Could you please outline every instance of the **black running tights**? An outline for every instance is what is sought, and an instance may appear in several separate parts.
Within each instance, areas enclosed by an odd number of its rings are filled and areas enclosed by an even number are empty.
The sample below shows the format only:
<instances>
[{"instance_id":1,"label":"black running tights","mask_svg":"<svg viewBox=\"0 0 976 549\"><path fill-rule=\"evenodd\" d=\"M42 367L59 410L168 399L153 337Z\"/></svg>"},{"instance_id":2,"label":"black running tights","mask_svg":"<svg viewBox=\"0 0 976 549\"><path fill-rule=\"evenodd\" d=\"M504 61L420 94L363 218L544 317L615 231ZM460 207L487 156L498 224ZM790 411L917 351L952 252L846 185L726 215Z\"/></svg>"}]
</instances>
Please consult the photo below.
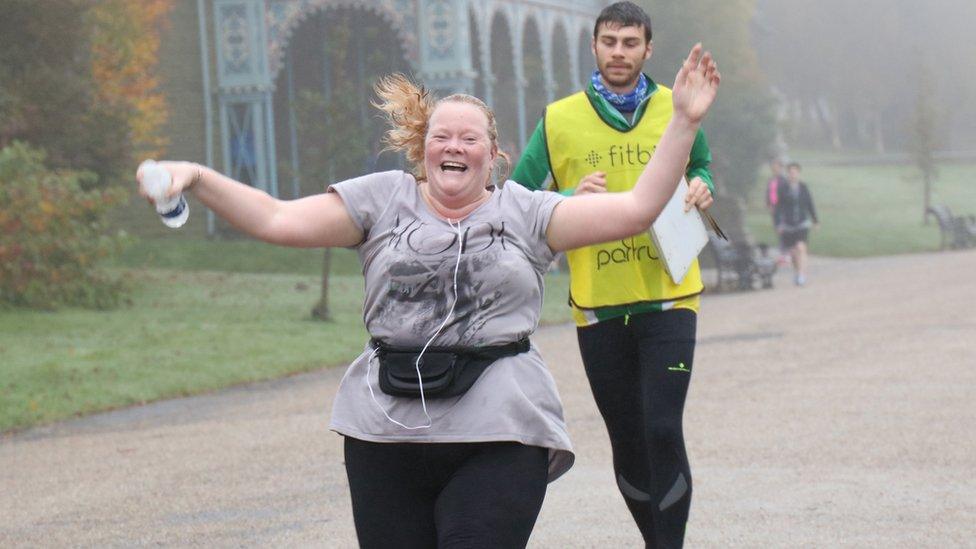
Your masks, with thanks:
<instances>
[{"instance_id":1,"label":"black running tights","mask_svg":"<svg viewBox=\"0 0 976 549\"><path fill-rule=\"evenodd\" d=\"M682 416L692 368L696 333L696 312L684 309L674 309L669 311L645 313L612 319L578 329L578 339L585 368L595 400L607 427L612 447L614 469L618 487L649 548L682 547L692 492L691 477L682 428Z\"/></svg>"},{"instance_id":2,"label":"black running tights","mask_svg":"<svg viewBox=\"0 0 976 549\"><path fill-rule=\"evenodd\" d=\"M542 505L547 486L548 450L511 442L459 443L374 443L345 437L345 461L352 499L353 516L360 546L364 548L524 548Z\"/></svg>"}]
</instances>

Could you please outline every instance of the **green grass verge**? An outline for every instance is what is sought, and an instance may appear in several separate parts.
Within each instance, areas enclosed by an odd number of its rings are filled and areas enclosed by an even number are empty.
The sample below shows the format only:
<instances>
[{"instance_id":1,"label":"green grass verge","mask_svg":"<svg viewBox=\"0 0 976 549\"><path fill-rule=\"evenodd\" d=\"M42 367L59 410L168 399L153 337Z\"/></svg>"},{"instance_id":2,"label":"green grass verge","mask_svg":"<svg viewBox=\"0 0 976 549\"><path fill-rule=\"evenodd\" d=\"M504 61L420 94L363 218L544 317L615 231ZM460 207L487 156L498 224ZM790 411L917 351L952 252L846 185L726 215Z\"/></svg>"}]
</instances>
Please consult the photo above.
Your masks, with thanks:
<instances>
[{"instance_id":1,"label":"green grass verge","mask_svg":"<svg viewBox=\"0 0 976 549\"><path fill-rule=\"evenodd\" d=\"M230 240L216 240L199 237L189 237L175 233L162 237L137 237L120 255L109 262L107 266L142 269L175 269L183 271L220 271L242 273L267 273L300 274L318 276L322 271L324 250L320 249L306 249L286 248L248 239ZM356 251L347 249L333 249L330 272L339 276L360 274L361 270Z\"/></svg>"},{"instance_id":2,"label":"green grass verge","mask_svg":"<svg viewBox=\"0 0 976 549\"><path fill-rule=\"evenodd\" d=\"M938 226L934 220L927 227L922 224L922 187L915 167L907 165L861 166L811 165L803 168L803 180L808 182L816 204L822 227L811 234L810 249L813 254L843 257L856 257L924 252L938 250L940 239ZM956 213L976 213L976 164L949 164L940 167L940 176L934 185L933 204L946 203ZM750 197L747 226L760 242L776 243L769 213L764 209L764 181Z\"/></svg>"},{"instance_id":3,"label":"green grass verge","mask_svg":"<svg viewBox=\"0 0 976 549\"><path fill-rule=\"evenodd\" d=\"M159 271L130 271L135 287L132 306L114 311L65 310L55 313L0 309L0 433L84 414L167 398L196 394L238 384L347 363L361 351L367 337L360 318L363 295L361 276L335 276L330 294L334 322L311 321L309 311L318 298L318 276L302 275ZM570 317L565 302L567 283L565 275L548 276L544 318L546 322L567 322Z\"/></svg>"}]
</instances>

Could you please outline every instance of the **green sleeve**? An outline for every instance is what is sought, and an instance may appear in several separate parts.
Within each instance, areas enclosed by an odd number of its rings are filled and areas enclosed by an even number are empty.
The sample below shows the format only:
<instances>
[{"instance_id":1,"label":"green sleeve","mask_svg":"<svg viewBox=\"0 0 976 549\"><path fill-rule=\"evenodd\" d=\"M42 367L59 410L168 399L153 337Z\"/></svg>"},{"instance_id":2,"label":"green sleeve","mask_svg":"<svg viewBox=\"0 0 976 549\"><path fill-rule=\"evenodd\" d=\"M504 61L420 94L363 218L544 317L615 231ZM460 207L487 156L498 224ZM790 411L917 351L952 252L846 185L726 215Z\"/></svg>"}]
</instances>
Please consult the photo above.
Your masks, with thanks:
<instances>
[{"instance_id":1,"label":"green sleeve","mask_svg":"<svg viewBox=\"0 0 976 549\"><path fill-rule=\"evenodd\" d=\"M545 141L543 120L540 120L529 140L518 163L514 168L511 179L531 190L541 190L549 174L550 168L548 153Z\"/></svg>"},{"instance_id":2,"label":"green sleeve","mask_svg":"<svg viewBox=\"0 0 976 549\"><path fill-rule=\"evenodd\" d=\"M686 172L686 176L689 181L695 177L700 177L706 184L713 195L715 191L714 185L709 167L712 159L709 147L704 132L699 128L694 142L691 149L688 168Z\"/></svg>"}]
</instances>

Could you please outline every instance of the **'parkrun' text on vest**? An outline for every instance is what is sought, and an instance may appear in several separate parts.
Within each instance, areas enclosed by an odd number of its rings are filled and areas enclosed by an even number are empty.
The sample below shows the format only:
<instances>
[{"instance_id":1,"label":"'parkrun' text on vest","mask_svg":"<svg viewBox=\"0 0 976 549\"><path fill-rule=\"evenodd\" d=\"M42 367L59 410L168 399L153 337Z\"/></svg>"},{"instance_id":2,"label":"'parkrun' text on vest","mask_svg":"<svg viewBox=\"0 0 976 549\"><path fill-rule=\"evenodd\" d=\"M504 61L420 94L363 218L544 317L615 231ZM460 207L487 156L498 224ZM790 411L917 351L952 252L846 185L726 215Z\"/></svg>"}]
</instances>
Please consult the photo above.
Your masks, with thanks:
<instances>
[{"instance_id":1,"label":"'parkrun' text on vest","mask_svg":"<svg viewBox=\"0 0 976 549\"><path fill-rule=\"evenodd\" d=\"M604 267L613 264L618 264L645 259L651 261L655 261L660 259L651 252L655 251L648 245L642 245L636 246L633 237L619 241L620 247L599 249L597 253L597 270L599 271Z\"/></svg>"}]
</instances>

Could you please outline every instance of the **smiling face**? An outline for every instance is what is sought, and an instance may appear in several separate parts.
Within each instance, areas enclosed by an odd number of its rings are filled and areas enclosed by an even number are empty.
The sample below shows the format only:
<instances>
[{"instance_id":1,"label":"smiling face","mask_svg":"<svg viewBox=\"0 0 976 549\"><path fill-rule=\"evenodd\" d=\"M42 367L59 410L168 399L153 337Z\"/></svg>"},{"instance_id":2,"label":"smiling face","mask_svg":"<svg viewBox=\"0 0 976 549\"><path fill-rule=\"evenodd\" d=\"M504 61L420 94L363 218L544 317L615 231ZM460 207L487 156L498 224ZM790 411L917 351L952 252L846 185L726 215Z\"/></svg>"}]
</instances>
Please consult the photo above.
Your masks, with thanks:
<instances>
[{"instance_id":1,"label":"smiling face","mask_svg":"<svg viewBox=\"0 0 976 549\"><path fill-rule=\"evenodd\" d=\"M425 141L424 162L430 191L440 202L453 207L476 201L482 198L490 181L492 165L497 155L497 147L490 138L488 117L480 107L474 104L456 101L442 101L430 116L427 135Z\"/></svg>"},{"instance_id":2,"label":"smiling face","mask_svg":"<svg viewBox=\"0 0 976 549\"><path fill-rule=\"evenodd\" d=\"M623 26L610 22L600 24L592 44L592 50L596 60L598 69L608 89L615 93L628 93L635 88L644 63L652 55L652 43L646 39L644 25Z\"/></svg>"}]
</instances>

